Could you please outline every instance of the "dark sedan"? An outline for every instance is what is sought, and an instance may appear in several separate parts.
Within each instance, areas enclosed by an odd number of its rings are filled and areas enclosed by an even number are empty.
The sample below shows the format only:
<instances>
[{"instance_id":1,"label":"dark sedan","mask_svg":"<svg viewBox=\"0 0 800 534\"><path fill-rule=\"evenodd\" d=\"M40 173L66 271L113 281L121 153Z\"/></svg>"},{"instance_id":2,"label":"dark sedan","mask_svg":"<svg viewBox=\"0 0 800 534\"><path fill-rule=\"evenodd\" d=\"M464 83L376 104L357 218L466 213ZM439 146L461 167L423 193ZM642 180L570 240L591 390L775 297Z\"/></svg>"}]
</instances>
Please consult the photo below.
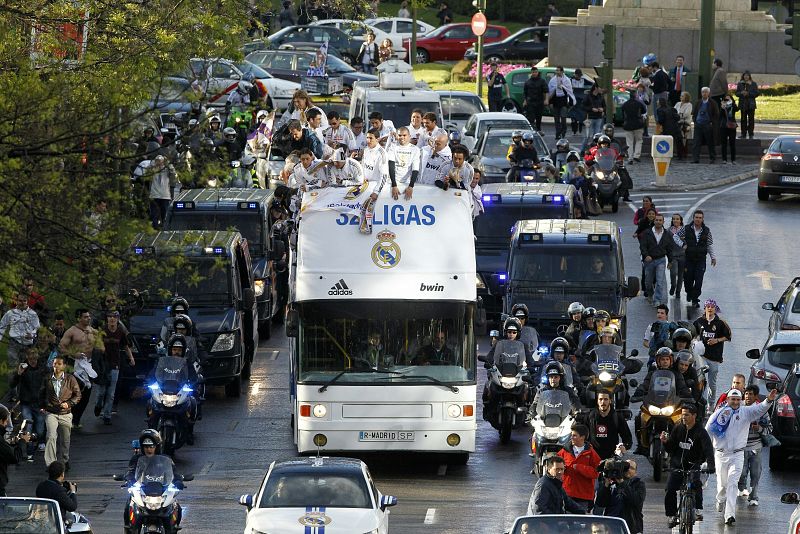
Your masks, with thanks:
<instances>
[{"instance_id":1,"label":"dark sedan","mask_svg":"<svg viewBox=\"0 0 800 534\"><path fill-rule=\"evenodd\" d=\"M780 446L769 447L769 466L771 470L781 470L787 467L786 461L789 456L800 453L800 410L800 364L794 364L792 370L788 373L779 391L783 393L776 399L774 409L772 410L771 421L773 428L773 435L781 442Z\"/></svg>"},{"instance_id":2,"label":"dark sedan","mask_svg":"<svg viewBox=\"0 0 800 534\"><path fill-rule=\"evenodd\" d=\"M470 160L472 165L483 172L482 183L490 183L505 182L507 173L510 167L510 163L507 157L512 140L513 129L491 129L477 142ZM534 146L540 159L549 155L549 151L544 141L537 132L534 132Z\"/></svg>"},{"instance_id":3,"label":"dark sedan","mask_svg":"<svg viewBox=\"0 0 800 534\"><path fill-rule=\"evenodd\" d=\"M757 191L758 200L767 202L772 194L778 196L783 193L800 193L800 136L792 135L784 135L776 138L765 152L761 159Z\"/></svg>"},{"instance_id":4,"label":"dark sedan","mask_svg":"<svg viewBox=\"0 0 800 534\"><path fill-rule=\"evenodd\" d=\"M298 42L309 43L316 43L321 46L326 41L340 52L347 62L354 64L360 48L361 42L355 40L351 40L345 33L335 27L323 26L291 26L284 28L268 37L270 48L275 49L286 43Z\"/></svg>"},{"instance_id":5,"label":"dark sedan","mask_svg":"<svg viewBox=\"0 0 800 534\"><path fill-rule=\"evenodd\" d=\"M548 56L548 43L549 27L542 26L525 28L500 41L484 44L484 61L495 60L499 61L508 60L538 61ZM477 60L477 52L474 46L465 52L464 59L472 61Z\"/></svg>"},{"instance_id":6,"label":"dark sedan","mask_svg":"<svg viewBox=\"0 0 800 534\"><path fill-rule=\"evenodd\" d=\"M299 83L317 56L312 52L292 50L260 50L247 55L246 60L256 64L277 78L283 79ZM364 73L356 70L341 59L329 55L327 59L327 72L329 76L341 76L345 87L352 88L355 81L377 81L377 76Z\"/></svg>"}]
</instances>

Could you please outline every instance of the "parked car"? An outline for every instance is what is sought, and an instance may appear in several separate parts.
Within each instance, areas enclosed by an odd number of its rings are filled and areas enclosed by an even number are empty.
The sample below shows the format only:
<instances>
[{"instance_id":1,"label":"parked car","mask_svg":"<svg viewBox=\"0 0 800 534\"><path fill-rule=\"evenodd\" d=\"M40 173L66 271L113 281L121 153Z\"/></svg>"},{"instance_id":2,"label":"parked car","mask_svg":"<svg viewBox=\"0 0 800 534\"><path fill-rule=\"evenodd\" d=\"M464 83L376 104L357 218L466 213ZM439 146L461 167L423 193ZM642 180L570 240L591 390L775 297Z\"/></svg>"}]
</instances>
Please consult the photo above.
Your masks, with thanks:
<instances>
[{"instance_id":1,"label":"parked car","mask_svg":"<svg viewBox=\"0 0 800 534\"><path fill-rule=\"evenodd\" d=\"M524 100L524 85L530 76L530 67L525 67L512 70L505 76L510 92L510 98L503 102L503 110L511 112L522 112ZM614 104L614 124L621 125L623 120L621 107L629 98L629 93L625 91L620 91L615 89L613 92ZM542 67L538 69L542 77L548 81L555 75L555 67ZM587 92L594 82L594 78L584 73L583 77ZM544 116L552 116L552 112L549 106L544 106ZM574 69L564 69L565 75L571 78L574 74Z\"/></svg>"},{"instance_id":2,"label":"parked car","mask_svg":"<svg viewBox=\"0 0 800 534\"><path fill-rule=\"evenodd\" d=\"M498 129L492 128L485 132L475 145L469 162L477 169L482 170L482 183L490 183L505 182L507 174L510 168L510 163L507 157L509 148L512 143L512 129ZM549 155L549 151L543 139L538 133L534 132L534 146L540 158Z\"/></svg>"},{"instance_id":3,"label":"parked car","mask_svg":"<svg viewBox=\"0 0 800 534\"><path fill-rule=\"evenodd\" d=\"M327 41L330 47L337 48L347 63L354 64L362 42L350 38L347 34L335 27L314 25L306 25L304 26L291 26L284 28L268 37L270 48L277 49L283 44L292 42L315 43L320 46Z\"/></svg>"},{"instance_id":4,"label":"parked car","mask_svg":"<svg viewBox=\"0 0 800 534\"><path fill-rule=\"evenodd\" d=\"M781 470L787 467L786 461L790 455L800 454L800 364L795 364L787 374L780 389L782 393L775 401L770 418L773 428L773 435L782 445L769 447L769 466L771 470Z\"/></svg>"},{"instance_id":5,"label":"parked car","mask_svg":"<svg viewBox=\"0 0 800 534\"><path fill-rule=\"evenodd\" d=\"M364 22L386 33L392 41L394 46L403 48L403 40L411 38L413 26L413 20L409 18L391 17L368 18ZM417 39L436 29L434 26L417 19Z\"/></svg>"},{"instance_id":6,"label":"parked car","mask_svg":"<svg viewBox=\"0 0 800 534\"><path fill-rule=\"evenodd\" d=\"M191 111L191 105L194 95L191 85L191 81L183 77L169 76L162 79L158 93L153 96L146 106L146 108L157 112L161 114L167 113L171 114Z\"/></svg>"},{"instance_id":7,"label":"parked car","mask_svg":"<svg viewBox=\"0 0 800 534\"><path fill-rule=\"evenodd\" d=\"M442 126L449 131L461 131L471 116L476 113L480 113L488 111L488 110L482 99L475 94L469 91L459 91L437 90L440 95L443 115L441 119Z\"/></svg>"},{"instance_id":8,"label":"parked car","mask_svg":"<svg viewBox=\"0 0 800 534\"><path fill-rule=\"evenodd\" d=\"M771 337L776 331L787 330L800 330L800 299L797 298L800 293L800 277L795 277L775 304L767 302L762 305L762 309L773 312L770 317L768 328L769 334Z\"/></svg>"},{"instance_id":9,"label":"parked car","mask_svg":"<svg viewBox=\"0 0 800 534\"><path fill-rule=\"evenodd\" d=\"M462 132L462 142L468 149L472 150L475 146L478 139L482 138L484 134L489 128L494 129L517 129L525 131L532 130L532 127L526 117L518 113L494 112L475 113L467 122Z\"/></svg>"},{"instance_id":10,"label":"parked car","mask_svg":"<svg viewBox=\"0 0 800 534\"><path fill-rule=\"evenodd\" d=\"M327 19L317 21L310 23L313 25L327 27L334 27L345 33L351 40L358 41L359 47L365 41L367 32L372 31L375 36L375 41L379 46L387 37L392 41L395 57L399 59L405 60L407 53L403 47L401 42L396 45L389 34L364 22L354 20L342 19Z\"/></svg>"},{"instance_id":11,"label":"parked car","mask_svg":"<svg viewBox=\"0 0 800 534\"><path fill-rule=\"evenodd\" d=\"M795 509L789 519L787 534L797 534L800 530L800 495L795 492L789 492L783 494L781 497L781 503L795 505Z\"/></svg>"},{"instance_id":12,"label":"parked car","mask_svg":"<svg viewBox=\"0 0 800 534\"><path fill-rule=\"evenodd\" d=\"M771 195L779 196L784 193L800 193L800 136L794 135L782 135L773 140L761 159L759 173L757 192L757 198L761 201L768 201Z\"/></svg>"},{"instance_id":13,"label":"parked car","mask_svg":"<svg viewBox=\"0 0 800 534\"><path fill-rule=\"evenodd\" d=\"M762 349L749 349L746 354L748 359L758 360L752 365L748 384L757 384L762 391L768 391L778 386L783 380L789 371L796 363L800 363L800 332L775 330L770 336Z\"/></svg>"},{"instance_id":14,"label":"parked car","mask_svg":"<svg viewBox=\"0 0 800 534\"><path fill-rule=\"evenodd\" d=\"M477 38L472 31L469 23L455 23L442 26L417 39L417 63L424 63L447 60L454 61L462 59L466 50L477 42ZM504 26L488 25L484 37L484 43L499 41L509 35L509 31ZM403 48L408 49L410 38L403 40Z\"/></svg>"},{"instance_id":15,"label":"parked car","mask_svg":"<svg viewBox=\"0 0 800 534\"><path fill-rule=\"evenodd\" d=\"M496 61L513 60L538 61L548 56L548 47L549 27L540 26L524 28L504 39L493 43L485 44L483 48L484 61L498 60ZM478 60L475 45L464 53L464 59L472 61Z\"/></svg>"},{"instance_id":16,"label":"parked car","mask_svg":"<svg viewBox=\"0 0 800 534\"><path fill-rule=\"evenodd\" d=\"M288 80L299 83L315 59L316 55L312 52L280 49L282 50L263 50L250 53L245 59L259 66L277 78ZM327 56L327 72L329 76L342 76L344 87L351 88L355 81L377 81L377 76L368 74L358 71L341 59L333 56Z\"/></svg>"}]
</instances>

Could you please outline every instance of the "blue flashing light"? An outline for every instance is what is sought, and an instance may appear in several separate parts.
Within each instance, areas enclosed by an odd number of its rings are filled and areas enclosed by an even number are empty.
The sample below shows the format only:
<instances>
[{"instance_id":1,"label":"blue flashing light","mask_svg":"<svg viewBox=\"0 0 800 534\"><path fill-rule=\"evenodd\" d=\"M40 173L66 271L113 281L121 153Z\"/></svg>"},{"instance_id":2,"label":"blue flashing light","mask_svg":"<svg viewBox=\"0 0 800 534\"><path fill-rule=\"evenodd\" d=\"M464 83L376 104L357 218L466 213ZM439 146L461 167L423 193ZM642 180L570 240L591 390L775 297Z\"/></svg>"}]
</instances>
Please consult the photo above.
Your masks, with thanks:
<instances>
[{"instance_id":1,"label":"blue flashing light","mask_svg":"<svg viewBox=\"0 0 800 534\"><path fill-rule=\"evenodd\" d=\"M142 486L141 485L138 481L131 486L131 489L136 491L140 490Z\"/></svg>"},{"instance_id":2,"label":"blue flashing light","mask_svg":"<svg viewBox=\"0 0 800 534\"><path fill-rule=\"evenodd\" d=\"M144 253L144 249L141 247L135 247L134 250L135 254L142 254Z\"/></svg>"},{"instance_id":3,"label":"blue flashing light","mask_svg":"<svg viewBox=\"0 0 800 534\"><path fill-rule=\"evenodd\" d=\"M244 201L246 202L239 202L237 207L241 210L258 210L260 205L256 202L248 202Z\"/></svg>"},{"instance_id":4,"label":"blue flashing light","mask_svg":"<svg viewBox=\"0 0 800 534\"><path fill-rule=\"evenodd\" d=\"M507 273L499 273L498 275L498 279L501 281L506 281L507 279Z\"/></svg>"},{"instance_id":5,"label":"blue flashing light","mask_svg":"<svg viewBox=\"0 0 800 534\"><path fill-rule=\"evenodd\" d=\"M545 344L543 344L538 347L539 353L543 356L547 356L550 352L550 347Z\"/></svg>"},{"instance_id":6,"label":"blue flashing light","mask_svg":"<svg viewBox=\"0 0 800 534\"><path fill-rule=\"evenodd\" d=\"M159 385L157 383L153 383L153 384L148 385L148 388L153 391L155 391L159 389Z\"/></svg>"},{"instance_id":7,"label":"blue flashing light","mask_svg":"<svg viewBox=\"0 0 800 534\"><path fill-rule=\"evenodd\" d=\"M224 253L224 249L221 247L214 247L214 254L222 254Z\"/></svg>"},{"instance_id":8,"label":"blue flashing light","mask_svg":"<svg viewBox=\"0 0 800 534\"><path fill-rule=\"evenodd\" d=\"M499 194L484 194L482 197L483 202L491 203L492 202L501 202L502 198L503 197Z\"/></svg>"},{"instance_id":9,"label":"blue flashing light","mask_svg":"<svg viewBox=\"0 0 800 534\"><path fill-rule=\"evenodd\" d=\"M184 385L181 391L185 393L191 393L193 392L193 388L192 387L188 385Z\"/></svg>"},{"instance_id":10,"label":"blue flashing light","mask_svg":"<svg viewBox=\"0 0 800 534\"><path fill-rule=\"evenodd\" d=\"M556 203L554 204L563 203L564 201L564 196L562 195L543 195L543 200L542 198L543 203Z\"/></svg>"}]
</instances>

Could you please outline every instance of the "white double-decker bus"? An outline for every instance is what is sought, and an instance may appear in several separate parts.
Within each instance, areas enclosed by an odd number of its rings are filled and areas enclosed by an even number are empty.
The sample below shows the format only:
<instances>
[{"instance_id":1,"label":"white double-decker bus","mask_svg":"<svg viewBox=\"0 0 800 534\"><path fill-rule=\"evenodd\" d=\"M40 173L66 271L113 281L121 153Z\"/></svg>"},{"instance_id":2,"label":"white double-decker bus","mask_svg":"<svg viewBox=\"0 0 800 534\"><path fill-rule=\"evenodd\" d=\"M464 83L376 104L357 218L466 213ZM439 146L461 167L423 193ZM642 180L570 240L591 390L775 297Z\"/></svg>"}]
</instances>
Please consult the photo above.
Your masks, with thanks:
<instances>
[{"instance_id":1,"label":"white double-decker bus","mask_svg":"<svg viewBox=\"0 0 800 534\"><path fill-rule=\"evenodd\" d=\"M420 185L414 188L413 200L392 200L387 187L376 203L372 235L359 233L357 201L369 195L368 189L351 200L344 199L347 189L331 188L304 194L291 280L292 288L287 325L291 350L291 388L295 443L300 453L323 451L399 451L454 453L453 461L465 461L475 448L476 420L476 345L473 328L476 305L476 267L469 193Z\"/></svg>"}]
</instances>

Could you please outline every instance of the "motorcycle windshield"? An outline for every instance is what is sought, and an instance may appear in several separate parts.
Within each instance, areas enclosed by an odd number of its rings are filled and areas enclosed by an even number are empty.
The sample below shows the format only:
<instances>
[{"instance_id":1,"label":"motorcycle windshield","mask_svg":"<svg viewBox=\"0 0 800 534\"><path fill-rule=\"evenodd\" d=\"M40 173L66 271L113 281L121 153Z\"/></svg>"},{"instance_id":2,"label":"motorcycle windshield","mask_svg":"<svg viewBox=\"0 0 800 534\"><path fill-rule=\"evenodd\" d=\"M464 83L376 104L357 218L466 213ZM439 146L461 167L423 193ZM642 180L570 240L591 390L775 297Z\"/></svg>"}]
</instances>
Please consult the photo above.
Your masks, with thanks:
<instances>
[{"instance_id":1,"label":"motorcycle windshield","mask_svg":"<svg viewBox=\"0 0 800 534\"><path fill-rule=\"evenodd\" d=\"M173 381L182 384L188 382L188 369L187 362L185 358L170 356L162 356L158 361L156 365L155 377L157 382L162 385L167 382Z\"/></svg>"},{"instance_id":2,"label":"motorcycle windshield","mask_svg":"<svg viewBox=\"0 0 800 534\"><path fill-rule=\"evenodd\" d=\"M615 373L619 371L620 365L620 357L622 349L620 346L612 344L601 344L595 346L593 350L595 357L595 361L600 371L604 370Z\"/></svg>"},{"instance_id":3,"label":"motorcycle windshield","mask_svg":"<svg viewBox=\"0 0 800 534\"><path fill-rule=\"evenodd\" d=\"M569 395L565 390L553 390L544 390L539 393L539 398L537 401L537 416L544 420L547 426L557 426L571 413L572 405Z\"/></svg>"},{"instance_id":4,"label":"motorcycle windshield","mask_svg":"<svg viewBox=\"0 0 800 534\"><path fill-rule=\"evenodd\" d=\"M579 352L584 353L584 350L595 337L596 339L597 333L592 330L582 330L579 335L578 347Z\"/></svg>"},{"instance_id":5,"label":"motorcycle windshield","mask_svg":"<svg viewBox=\"0 0 800 534\"><path fill-rule=\"evenodd\" d=\"M159 484L163 486L171 484L174 478L173 463L169 457L161 455L156 455L151 457L143 456L138 461L135 473L135 478L137 482L143 486L150 484Z\"/></svg>"},{"instance_id":6,"label":"motorcycle windshield","mask_svg":"<svg viewBox=\"0 0 800 534\"><path fill-rule=\"evenodd\" d=\"M598 166L598 168L605 172L609 172L612 171L616 160L616 155L615 151L611 148L601 148L596 152L595 157L595 162Z\"/></svg>"},{"instance_id":7,"label":"motorcycle windshield","mask_svg":"<svg viewBox=\"0 0 800 534\"><path fill-rule=\"evenodd\" d=\"M652 374L649 389L644 399L644 404L662 407L675 404L676 399L676 393L675 378L673 372L668 370L657 370Z\"/></svg>"},{"instance_id":8,"label":"motorcycle windshield","mask_svg":"<svg viewBox=\"0 0 800 534\"><path fill-rule=\"evenodd\" d=\"M516 376L519 370L518 363L518 354L509 354L504 352L500 356L496 365L501 375L505 377L512 377Z\"/></svg>"}]
</instances>

